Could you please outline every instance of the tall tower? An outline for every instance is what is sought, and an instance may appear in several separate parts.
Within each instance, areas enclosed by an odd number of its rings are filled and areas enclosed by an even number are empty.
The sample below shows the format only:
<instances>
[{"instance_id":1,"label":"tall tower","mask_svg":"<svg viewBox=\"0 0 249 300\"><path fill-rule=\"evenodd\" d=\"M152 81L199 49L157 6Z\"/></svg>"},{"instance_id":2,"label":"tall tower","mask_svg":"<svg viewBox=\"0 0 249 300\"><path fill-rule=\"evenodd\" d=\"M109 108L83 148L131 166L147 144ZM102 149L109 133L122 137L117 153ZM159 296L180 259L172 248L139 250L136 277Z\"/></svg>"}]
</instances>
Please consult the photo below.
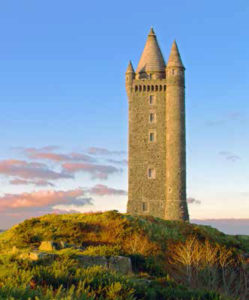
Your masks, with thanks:
<instances>
[{"instance_id":1,"label":"tall tower","mask_svg":"<svg viewBox=\"0 0 249 300\"><path fill-rule=\"evenodd\" d=\"M126 73L126 88L129 104L129 142L128 199L127 212L134 215L151 215L165 219L176 220L188 220L188 212L186 200L186 169L185 136L185 118L184 69L176 43L173 44L167 68L153 29L151 29L138 65L135 73L131 61L129 64Z\"/></svg>"}]
</instances>

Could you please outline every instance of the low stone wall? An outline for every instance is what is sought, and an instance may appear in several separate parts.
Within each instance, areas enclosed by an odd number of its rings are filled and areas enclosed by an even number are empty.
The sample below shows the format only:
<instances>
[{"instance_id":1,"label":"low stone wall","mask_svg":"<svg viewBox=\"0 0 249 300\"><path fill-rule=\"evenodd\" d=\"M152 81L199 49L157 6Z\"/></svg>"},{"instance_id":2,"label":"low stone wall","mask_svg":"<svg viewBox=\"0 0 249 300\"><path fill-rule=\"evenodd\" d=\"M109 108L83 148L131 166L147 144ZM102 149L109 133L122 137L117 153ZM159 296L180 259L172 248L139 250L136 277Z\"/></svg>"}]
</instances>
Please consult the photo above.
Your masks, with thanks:
<instances>
[{"instance_id":1,"label":"low stone wall","mask_svg":"<svg viewBox=\"0 0 249 300\"><path fill-rule=\"evenodd\" d=\"M131 260L129 257L119 256L113 256L109 257L103 256L93 256L79 255L74 258L78 261L81 266L85 268L95 266L101 266L110 270L118 272L126 275L132 273L132 265ZM34 261L51 260L51 261L55 259L60 256L58 254L50 253L45 252L33 251L34 252L24 253L19 256L20 259L28 259Z\"/></svg>"}]
</instances>

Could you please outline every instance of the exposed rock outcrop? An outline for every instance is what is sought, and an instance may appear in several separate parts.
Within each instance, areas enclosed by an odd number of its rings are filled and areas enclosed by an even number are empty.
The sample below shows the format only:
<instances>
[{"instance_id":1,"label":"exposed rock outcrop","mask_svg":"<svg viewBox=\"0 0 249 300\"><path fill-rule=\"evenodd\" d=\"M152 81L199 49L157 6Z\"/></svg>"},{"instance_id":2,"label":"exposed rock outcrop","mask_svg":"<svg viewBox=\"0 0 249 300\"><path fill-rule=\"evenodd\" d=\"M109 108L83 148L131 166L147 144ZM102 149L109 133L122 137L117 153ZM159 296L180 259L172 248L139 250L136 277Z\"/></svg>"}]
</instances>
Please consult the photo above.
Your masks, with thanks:
<instances>
[{"instance_id":1,"label":"exposed rock outcrop","mask_svg":"<svg viewBox=\"0 0 249 300\"><path fill-rule=\"evenodd\" d=\"M55 241L44 241L42 242L41 243L39 249L39 250L44 251L52 251L61 249L60 245L59 244L54 242Z\"/></svg>"},{"instance_id":2,"label":"exposed rock outcrop","mask_svg":"<svg viewBox=\"0 0 249 300\"><path fill-rule=\"evenodd\" d=\"M51 260L55 259L57 255L49 253L43 252L30 252L29 255L29 259L34 261L43 260Z\"/></svg>"},{"instance_id":3,"label":"exposed rock outcrop","mask_svg":"<svg viewBox=\"0 0 249 300\"><path fill-rule=\"evenodd\" d=\"M123 274L128 274L132 273L132 265L131 260L129 257L119 256L113 256L108 259L108 267L111 271L112 270L119 272Z\"/></svg>"}]
</instances>

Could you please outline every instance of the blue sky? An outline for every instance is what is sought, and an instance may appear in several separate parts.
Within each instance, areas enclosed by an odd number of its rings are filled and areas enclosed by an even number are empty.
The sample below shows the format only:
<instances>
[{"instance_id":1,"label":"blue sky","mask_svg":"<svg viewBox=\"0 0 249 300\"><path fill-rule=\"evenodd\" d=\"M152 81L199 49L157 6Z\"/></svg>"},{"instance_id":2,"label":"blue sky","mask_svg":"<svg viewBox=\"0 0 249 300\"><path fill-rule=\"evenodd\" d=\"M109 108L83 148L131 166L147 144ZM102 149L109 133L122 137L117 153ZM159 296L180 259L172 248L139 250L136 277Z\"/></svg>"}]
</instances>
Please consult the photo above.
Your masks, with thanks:
<instances>
[{"instance_id":1,"label":"blue sky","mask_svg":"<svg viewBox=\"0 0 249 300\"><path fill-rule=\"evenodd\" d=\"M127 102L124 83L124 74L130 58L136 67L144 45L149 28L153 26L166 61L172 42L176 38L186 70L187 159L188 169L188 196L202 202L189 204L190 216L195 219L248 218L249 204L249 152L248 116L249 110L249 30L249 1L198 1L194 0L156 1L88 1L16 1L10 0L0 2L0 99L1 107L0 130L0 182L2 207L0 227L7 227L30 215L40 214L69 205L74 196L63 198L62 203L49 202L49 206L19 207L16 203L20 194L38 193L30 201L37 201L40 190L73 191L80 188L83 192L76 195L77 204L82 210L125 209L127 196L119 191L127 191L127 168L125 163L126 153L112 153L127 150ZM32 180L27 173L21 174L15 168L40 168L63 174L60 164L71 162L73 157L58 161L42 158L36 153L49 152L60 154L89 154L94 165L114 166L115 171L107 170L107 178L103 179L101 174L89 170L89 166L81 166L81 170L72 172L72 178L59 178L43 185L35 183L10 184L14 179ZM103 195L89 192L95 186L112 188ZM109 153L88 153L91 147L108 149ZM26 165L35 162L43 166ZM43 148L52 145L57 147L52 149ZM33 148L32 156L26 148ZM80 164L87 162L82 158ZM91 198L91 205L86 201Z\"/></svg>"}]
</instances>

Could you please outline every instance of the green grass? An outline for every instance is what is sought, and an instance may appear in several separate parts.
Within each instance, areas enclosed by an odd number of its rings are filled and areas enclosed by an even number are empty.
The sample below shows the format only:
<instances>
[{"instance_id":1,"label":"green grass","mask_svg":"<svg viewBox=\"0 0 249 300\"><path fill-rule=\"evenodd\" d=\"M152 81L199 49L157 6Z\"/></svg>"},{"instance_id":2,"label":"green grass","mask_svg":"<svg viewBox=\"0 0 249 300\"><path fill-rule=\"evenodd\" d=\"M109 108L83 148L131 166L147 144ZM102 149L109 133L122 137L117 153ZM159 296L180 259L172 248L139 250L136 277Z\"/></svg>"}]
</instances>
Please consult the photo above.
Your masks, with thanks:
<instances>
[{"instance_id":1,"label":"green grass","mask_svg":"<svg viewBox=\"0 0 249 300\"><path fill-rule=\"evenodd\" d=\"M151 247L158 247L160 250L166 247L167 242L185 241L189 236L193 235L197 236L199 240L203 240L207 239L212 242L229 247L233 247L244 252L249 252L249 238L240 236L235 236L227 235L209 226L205 226L173 221L166 221L158 218L148 217L137 217L120 214L114 211L104 213L83 214L47 215L37 218L29 219L5 232L0 235L0 247L3 248L16 246L21 248L26 247L37 247L41 241L46 240L62 241L79 246L102 246L119 247L121 251L127 254L131 254L127 246L129 239L137 234L140 237L146 239L151 243Z\"/></svg>"},{"instance_id":2,"label":"green grass","mask_svg":"<svg viewBox=\"0 0 249 300\"><path fill-rule=\"evenodd\" d=\"M4 256L0 262L0 299L77 299L103 299L124 300L147 299L151 300L155 299L184 299L188 300L195 299L208 299L212 300L225 299L217 294L211 292L198 290L192 290L176 283L168 278L162 278L146 280L131 276L124 276L114 272L109 271L102 267L97 266L85 269L80 266L76 260L61 256L56 260L47 264L43 262L16 261L14 257L8 257Z\"/></svg>"},{"instance_id":3,"label":"green grass","mask_svg":"<svg viewBox=\"0 0 249 300\"><path fill-rule=\"evenodd\" d=\"M226 248L233 249L234 253L242 253L249 252L249 236L235 236L227 235L211 227L181 222L167 221L152 217L135 217L113 211L102 213L53 215L47 215L25 221L0 234L0 299L119 299L176 299L208 299L212 300L219 299L230 299L221 296L215 291L206 291L204 286L193 288L186 282L169 277L166 261L166 257L170 255L169 250L173 246L184 242L194 235L201 244L208 240L213 245L218 245ZM114 256L119 255L131 257L135 274L125 276L100 267L83 268L77 259L78 255L103 256ZM43 261L33 262L19 258L21 253L26 253L38 248L41 242L49 240L57 242L62 241L72 246L82 247L78 249L68 248L54 251L56 258L50 261ZM12 251L13 246L17 247L17 252Z\"/></svg>"}]
</instances>

